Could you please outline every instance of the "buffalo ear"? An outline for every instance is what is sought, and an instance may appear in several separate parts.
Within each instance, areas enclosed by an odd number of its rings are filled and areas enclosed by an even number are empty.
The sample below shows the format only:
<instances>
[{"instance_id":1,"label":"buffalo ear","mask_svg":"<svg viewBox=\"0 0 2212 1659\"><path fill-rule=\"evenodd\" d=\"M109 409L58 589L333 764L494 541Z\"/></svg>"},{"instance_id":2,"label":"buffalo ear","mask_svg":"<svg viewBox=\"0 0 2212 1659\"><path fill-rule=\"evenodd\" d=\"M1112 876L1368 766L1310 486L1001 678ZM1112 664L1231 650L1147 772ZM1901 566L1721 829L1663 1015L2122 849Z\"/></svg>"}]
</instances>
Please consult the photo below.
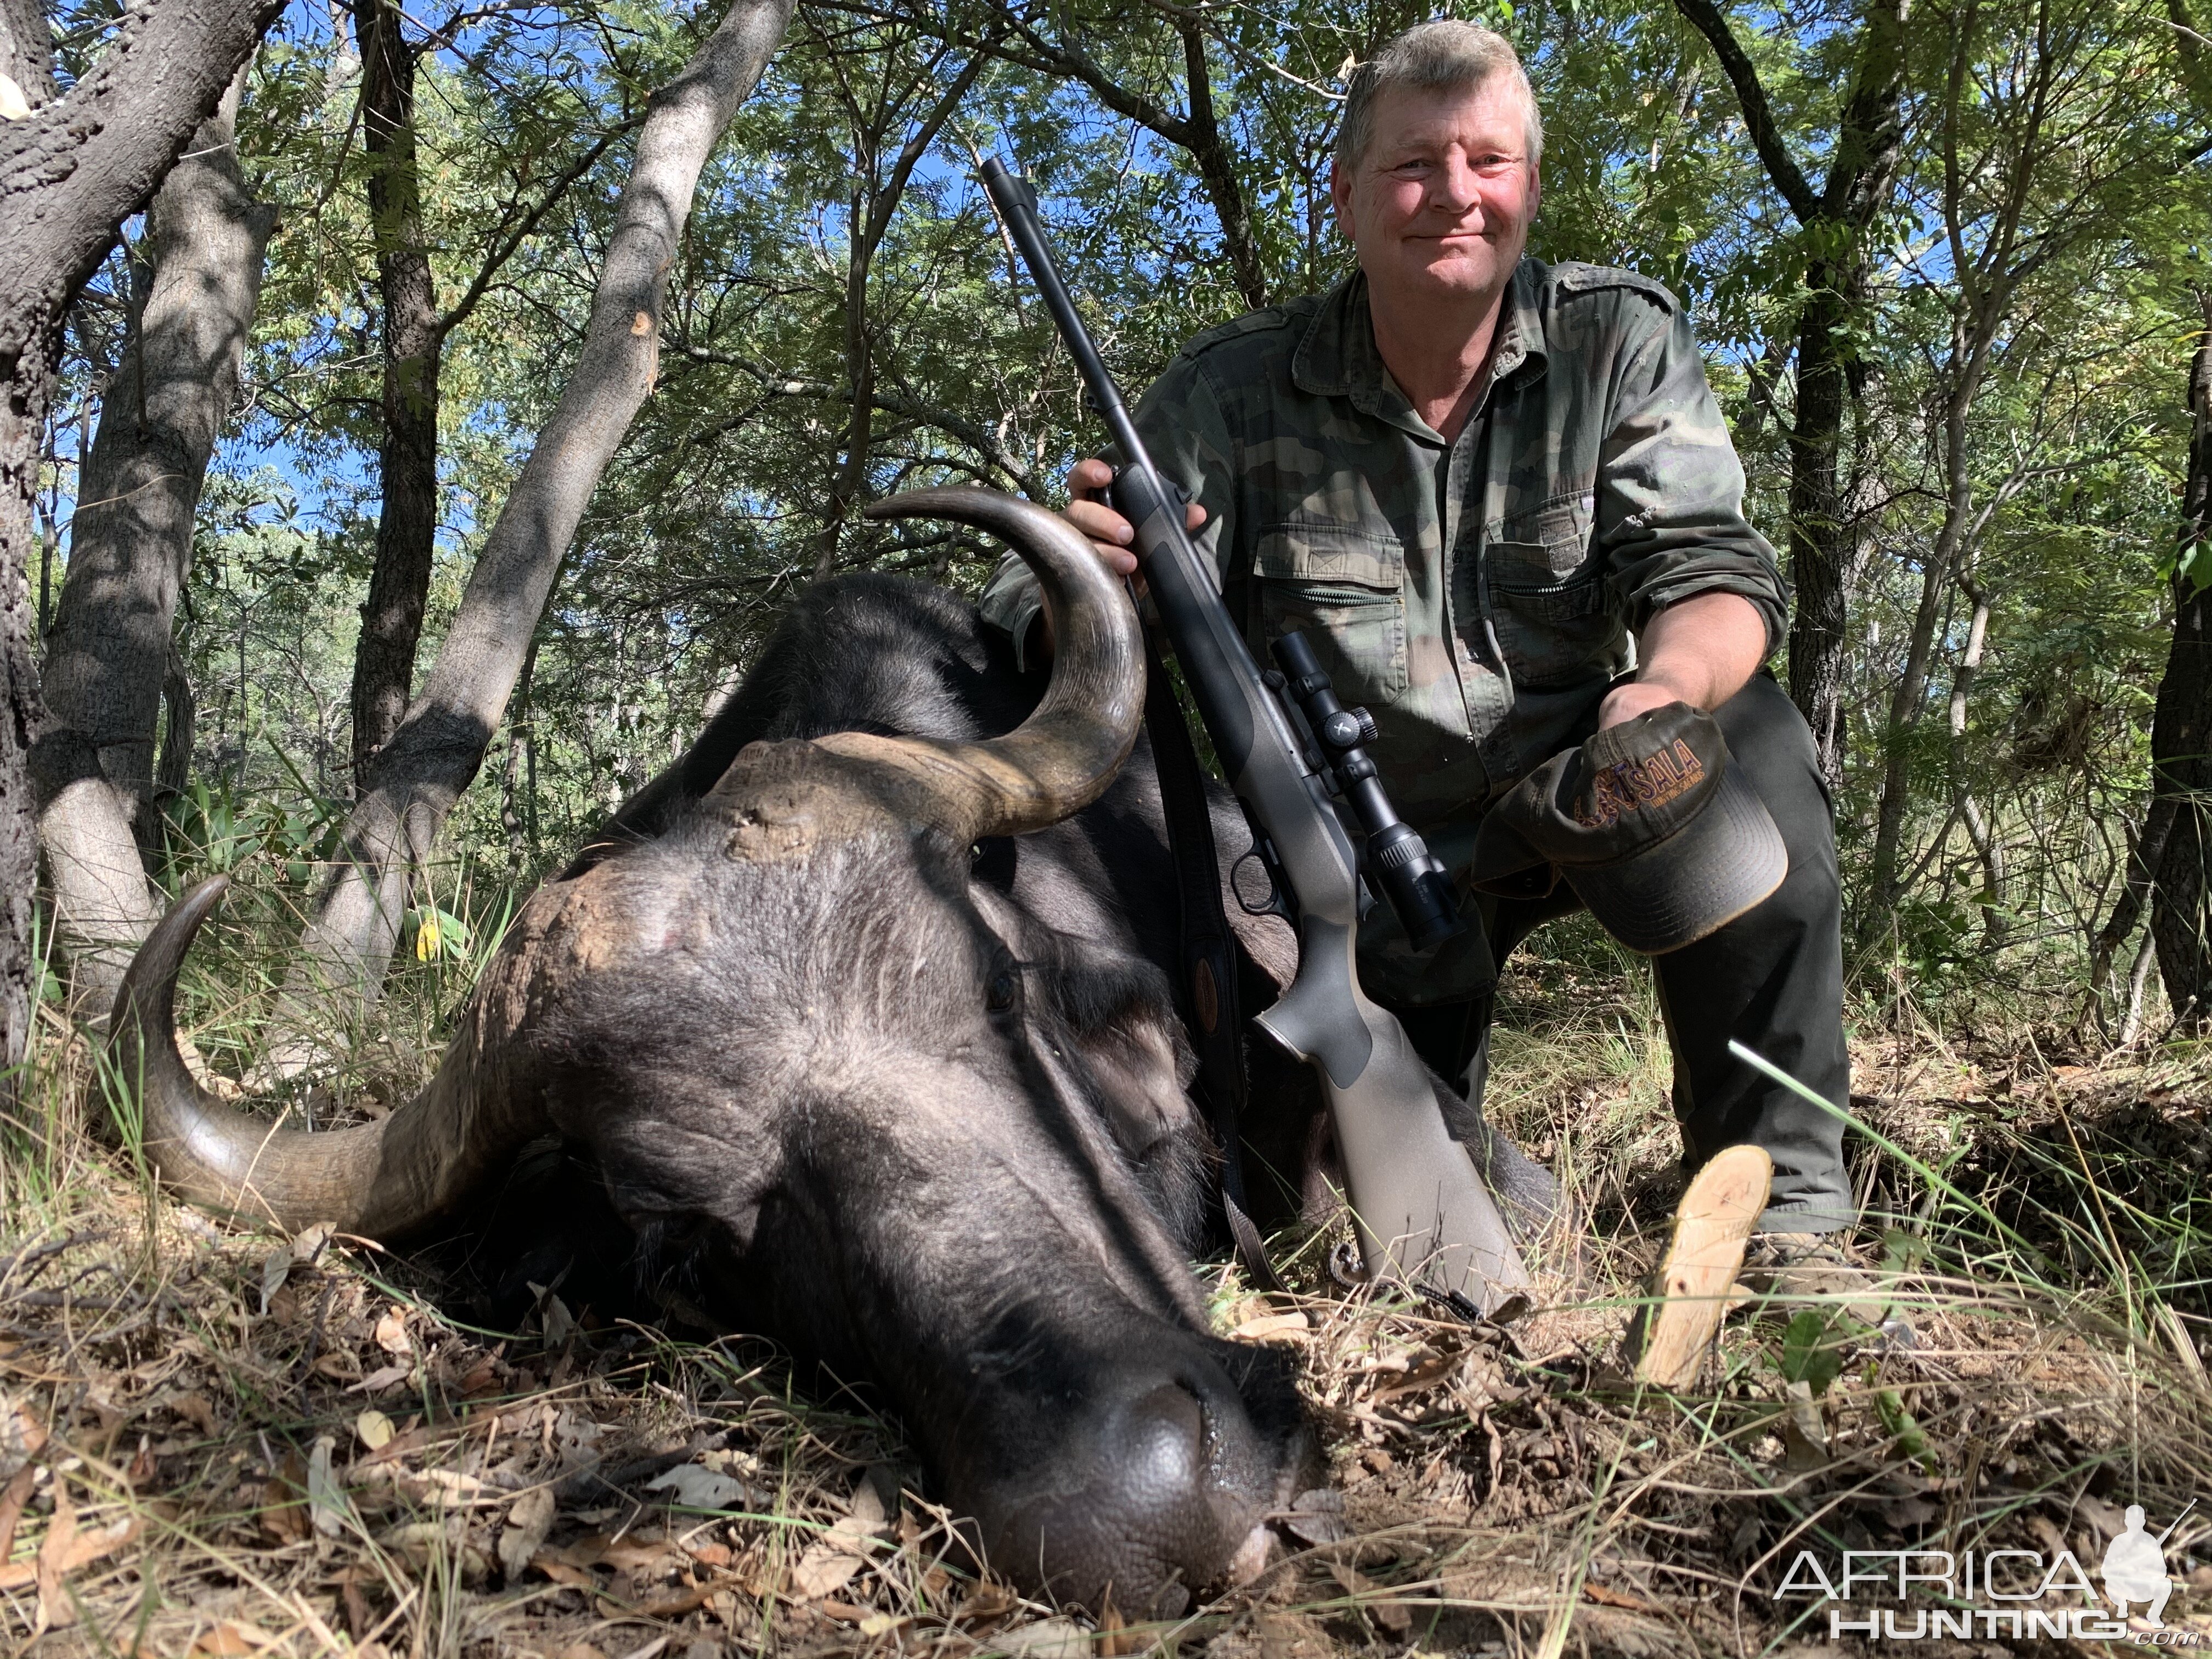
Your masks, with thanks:
<instances>
[{"instance_id":1,"label":"buffalo ear","mask_svg":"<svg viewBox=\"0 0 2212 1659\"><path fill-rule=\"evenodd\" d=\"M1200 1120L1187 1091L1196 1070L1196 1060L1174 1007L1166 977L1151 964L1134 957L1056 963L1043 977L1063 1031L1081 1060L1101 1115L1131 1162L1142 1165L1169 1143L1188 1143L1200 1130Z\"/></svg>"}]
</instances>

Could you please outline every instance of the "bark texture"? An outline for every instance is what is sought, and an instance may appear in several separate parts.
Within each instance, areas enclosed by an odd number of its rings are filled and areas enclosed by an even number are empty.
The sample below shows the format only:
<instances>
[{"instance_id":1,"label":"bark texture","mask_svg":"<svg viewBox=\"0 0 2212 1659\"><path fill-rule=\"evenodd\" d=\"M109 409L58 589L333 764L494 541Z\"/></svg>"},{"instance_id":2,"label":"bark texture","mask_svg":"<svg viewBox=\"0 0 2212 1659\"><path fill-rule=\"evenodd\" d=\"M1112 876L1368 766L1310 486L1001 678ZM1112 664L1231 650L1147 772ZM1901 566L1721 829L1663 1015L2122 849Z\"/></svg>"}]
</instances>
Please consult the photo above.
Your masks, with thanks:
<instances>
[{"instance_id":1,"label":"bark texture","mask_svg":"<svg viewBox=\"0 0 2212 1659\"><path fill-rule=\"evenodd\" d=\"M34 110L49 101L54 90L51 65L51 28L40 0L0 0L0 76L6 76L27 108Z\"/></svg>"},{"instance_id":2,"label":"bark texture","mask_svg":"<svg viewBox=\"0 0 2212 1659\"><path fill-rule=\"evenodd\" d=\"M293 1073L309 1061L313 1027L335 993L340 1024L349 1025L375 1000L397 938L413 868L428 857L441 824L478 769L519 677L558 569L595 487L652 386L657 368L661 305L702 167L740 103L757 82L787 25L793 0L738 0L686 68L653 95L619 207L576 368L485 543L450 629L404 720L374 759L344 835L344 860L331 869L285 997L287 1032L270 1056L273 1070Z\"/></svg>"},{"instance_id":3,"label":"bark texture","mask_svg":"<svg viewBox=\"0 0 2212 1659\"><path fill-rule=\"evenodd\" d=\"M209 117L281 8L280 0L147 0L125 10L107 52L65 95L46 101L23 118L0 123L0 1065L13 1066L27 1054L31 1013L31 938L37 834L27 759L41 709L26 574L34 538L34 502L67 307L114 244L122 220L144 205L196 130ZM8 0L11 52L25 50L15 21L26 12L21 0Z\"/></svg>"},{"instance_id":4,"label":"bark texture","mask_svg":"<svg viewBox=\"0 0 2212 1659\"><path fill-rule=\"evenodd\" d=\"M353 769L357 793L366 788L369 762L397 731L407 708L431 577L439 507L437 472L439 382L443 336L424 226L415 130L415 51L403 37L400 9L390 0L356 0L353 12L362 61L361 125L369 164L368 190L380 289L383 438L380 452L380 507L374 563L356 651L351 696Z\"/></svg>"},{"instance_id":5,"label":"bark texture","mask_svg":"<svg viewBox=\"0 0 2212 1659\"><path fill-rule=\"evenodd\" d=\"M237 163L233 137L242 73L155 195L149 216L150 285L135 314L83 470L69 564L43 666L47 714L31 763L58 937L70 963L70 1003L81 1018L105 1018L130 957L159 913L140 858L157 835L156 742L165 690L175 665L171 636L175 608L190 572L195 515L212 448L235 399L275 211L252 200Z\"/></svg>"},{"instance_id":6,"label":"bark texture","mask_svg":"<svg viewBox=\"0 0 2212 1659\"><path fill-rule=\"evenodd\" d=\"M1711 42L1738 97L1749 134L1777 191L1789 204L1811 248L1797 331L1796 401L1791 428L1789 544L1794 598L1789 659L1790 694L1812 729L1823 770L1832 783L1841 780L1844 750L1844 683L1849 593L1862 532L1841 482L1840 459L1858 360L1851 331L1866 298L1870 231L1893 193L1902 155L1903 31L1911 0L1869 0L1861 23L1858 56L1827 174L1816 192L1784 143L1757 72L1714 0L1677 0L1678 9Z\"/></svg>"},{"instance_id":7,"label":"bark texture","mask_svg":"<svg viewBox=\"0 0 2212 1659\"><path fill-rule=\"evenodd\" d=\"M2212 1025L2212 891L2205 863L2212 855L2212 828L2205 821L2212 805L2212 589L2195 586L2192 555L2212 533L2212 291L2197 295L2203 324L2192 359L2188 389L2191 436L2172 591L2175 625L2157 694L2151 732L2153 797L2133 845L2124 890L2094 946L2092 985L2102 988L2117 951L2135 928L2147 904L2152 913L2148 935L2178 1025L2200 1034Z\"/></svg>"}]
</instances>

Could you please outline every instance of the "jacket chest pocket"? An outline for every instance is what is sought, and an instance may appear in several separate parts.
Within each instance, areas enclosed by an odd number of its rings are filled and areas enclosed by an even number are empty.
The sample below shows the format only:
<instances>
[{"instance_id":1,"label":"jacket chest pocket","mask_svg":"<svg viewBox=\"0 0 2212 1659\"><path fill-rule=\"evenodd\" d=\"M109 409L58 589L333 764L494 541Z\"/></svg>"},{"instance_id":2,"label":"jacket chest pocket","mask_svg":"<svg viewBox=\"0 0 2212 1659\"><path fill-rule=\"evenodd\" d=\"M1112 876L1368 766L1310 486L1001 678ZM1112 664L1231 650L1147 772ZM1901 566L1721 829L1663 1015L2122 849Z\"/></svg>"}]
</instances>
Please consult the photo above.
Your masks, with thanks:
<instances>
[{"instance_id":1,"label":"jacket chest pocket","mask_svg":"<svg viewBox=\"0 0 2212 1659\"><path fill-rule=\"evenodd\" d=\"M1288 631L1305 633L1342 702L1379 706L1396 701L1407 690L1408 671L1402 548L1391 539L1317 523L1275 526L1259 537L1253 562L1264 647Z\"/></svg>"},{"instance_id":2,"label":"jacket chest pocket","mask_svg":"<svg viewBox=\"0 0 2212 1659\"><path fill-rule=\"evenodd\" d=\"M1601 562L1590 556L1584 498L1575 498L1510 521L1485 546L1482 563L1492 619L1516 684L1540 689L1612 675L1620 667L1624 634L1610 608Z\"/></svg>"}]
</instances>

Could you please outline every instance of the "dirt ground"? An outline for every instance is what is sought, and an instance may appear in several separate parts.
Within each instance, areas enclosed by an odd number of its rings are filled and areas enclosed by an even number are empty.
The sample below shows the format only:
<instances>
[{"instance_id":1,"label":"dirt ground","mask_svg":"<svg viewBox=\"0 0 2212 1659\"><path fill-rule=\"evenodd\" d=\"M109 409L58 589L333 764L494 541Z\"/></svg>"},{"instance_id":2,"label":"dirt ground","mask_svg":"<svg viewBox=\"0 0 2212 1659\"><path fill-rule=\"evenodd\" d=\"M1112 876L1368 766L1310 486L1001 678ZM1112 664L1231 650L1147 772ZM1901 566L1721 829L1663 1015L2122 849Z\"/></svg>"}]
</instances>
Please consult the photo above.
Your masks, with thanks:
<instances>
[{"instance_id":1,"label":"dirt ground","mask_svg":"<svg viewBox=\"0 0 2212 1659\"><path fill-rule=\"evenodd\" d=\"M1565 1173L1589 1218L1588 1244L1547 1267L1545 1305L1508 1331L1473 1331L1320 1291L1310 1243L1293 1264L1314 1294L1260 1298L1209 1267L1224 1333L1296 1346L1331 1460L1331 1484L1276 1520L1280 1547L1261 1579L1169 1625L1103 1627L1020 1599L973 1564L888 1427L859 1402L799 1396L772 1352L742 1340L687 1340L545 1297L526 1332L500 1334L453 1323L412 1265L359 1239L227 1232L149 1191L123 1155L23 1140L10 1155L47 1173L10 1196L16 1235L0 1242L0 1651L59 1656L313 1654L700 1659L710 1655L1199 1653L1223 1659L1304 1659L1324 1654L1729 1656L1896 1650L1829 1633L1830 1603L1778 1592L1804 1551L1831 1571L1844 1550L2070 1551L2092 1577L2130 1502L2168 1528L2166 1635L2212 1643L2212 1056L2056 1064L2033 1042L1979 1053L1916 1035L1862 1046L1856 1149L1874 1256L1896 1268L1893 1324L1875 1330L1817 1308L1746 1308L1731 1319L1698 1388L1679 1397L1638 1396L1620 1375L1619 1344L1677 1186L1661 1059L1636 1035L1560 1047L1536 1006L1500 1055L1492 1113ZM2114 1643L1978 1633L1913 1643L1923 1654L2110 1650ZM1923 1588L1903 1603L1859 1588L1848 1616L1945 1607Z\"/></svg>"}]
</instances>

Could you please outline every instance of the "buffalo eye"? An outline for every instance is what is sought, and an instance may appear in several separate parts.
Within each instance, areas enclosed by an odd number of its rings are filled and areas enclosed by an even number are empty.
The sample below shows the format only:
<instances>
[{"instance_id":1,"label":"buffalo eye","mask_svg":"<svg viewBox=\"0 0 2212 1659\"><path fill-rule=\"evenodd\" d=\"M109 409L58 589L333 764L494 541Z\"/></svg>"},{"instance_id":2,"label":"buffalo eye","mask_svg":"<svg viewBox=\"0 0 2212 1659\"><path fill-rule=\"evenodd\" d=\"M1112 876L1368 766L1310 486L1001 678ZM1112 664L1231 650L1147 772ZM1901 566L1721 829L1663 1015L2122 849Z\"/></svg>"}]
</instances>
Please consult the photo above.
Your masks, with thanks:
<instances>
[{"instance_id":1,"label":"buffalo eye","mask_svg":"<svg viewBox=\"0 0 2212 1659\"><path fill-rule=\"evenodd\" d=\"M1012 1007L1015 1002L1018 987L1018 978L1011 969L1001 969L992 976L986 987L987 1007L993 1012L1003 1012Z\"/></svg>"}]
</instances>

